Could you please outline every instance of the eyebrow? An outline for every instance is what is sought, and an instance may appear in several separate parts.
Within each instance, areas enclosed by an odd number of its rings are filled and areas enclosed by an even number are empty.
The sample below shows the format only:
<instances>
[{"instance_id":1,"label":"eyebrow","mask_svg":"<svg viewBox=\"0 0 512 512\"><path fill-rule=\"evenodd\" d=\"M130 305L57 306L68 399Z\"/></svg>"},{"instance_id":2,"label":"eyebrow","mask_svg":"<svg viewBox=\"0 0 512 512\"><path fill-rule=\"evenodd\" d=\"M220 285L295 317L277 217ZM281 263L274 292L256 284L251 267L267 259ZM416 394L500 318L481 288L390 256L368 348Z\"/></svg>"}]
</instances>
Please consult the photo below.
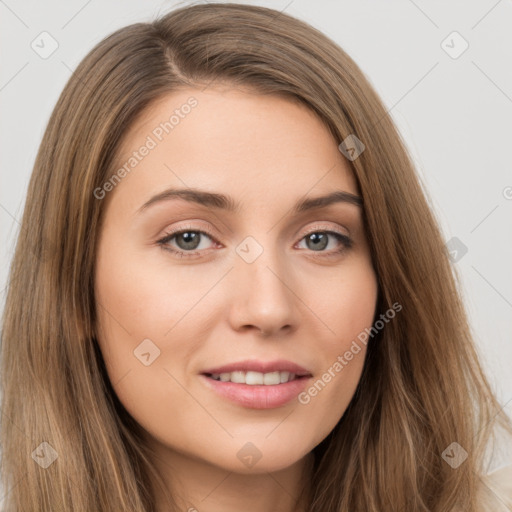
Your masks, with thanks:
<instances>
[{"instance_id":1,"label":"eyebrow","mask_svg":"<svg viewBox=\"0 0 512 512\"><path fill-rule=\"evenodd\" d=\"M208 192L193 188L183 189L176 189L172 188L159 193L152 197L137 210L137 213L141 213L151 206L164 201L168 201L174 199L180 199L202 205L211 208L227 211L233 213L240 211L241 205L229 196L220 193ZM293 206L293 213L301 213L309 210L323 208L335 203L346 203L362 207L363 202L361 197L345 191L335 191L326 195L314 198L300 200Z\"/></svg>"}]
</instances>

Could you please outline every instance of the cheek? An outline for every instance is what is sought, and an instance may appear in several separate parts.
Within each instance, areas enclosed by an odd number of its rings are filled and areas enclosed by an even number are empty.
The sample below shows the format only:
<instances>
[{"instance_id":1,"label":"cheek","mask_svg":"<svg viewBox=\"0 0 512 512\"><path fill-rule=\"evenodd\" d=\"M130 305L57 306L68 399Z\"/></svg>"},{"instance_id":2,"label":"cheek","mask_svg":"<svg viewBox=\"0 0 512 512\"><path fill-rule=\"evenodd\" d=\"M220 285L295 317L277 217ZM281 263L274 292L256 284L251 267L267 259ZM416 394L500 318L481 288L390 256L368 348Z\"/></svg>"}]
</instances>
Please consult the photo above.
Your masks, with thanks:
<instances>
[{"instance_id":1,"label":"cheek","mask_svg":"<svg viewBox=\"0 0 512 512\"><path fill-rule=\"evenodd\" d=\"M326 335L322 336L324 353L331 354L347 350L352 340L356 338L365 328L370 327L374 319L378 288L376 276L370 261L365 258L356 258L339 267L338 272L333 272L328 280L323 282L323 286L314 287L312 282L308 285L309 289L314 291L310 298L311 309L322 322L325 328Z\"/></svg>"},{"instance_id":2,"label":"cheek","mask_svg":"<svg viewBox=\"0 0 512 512\"><path fill-rule=\"evenodd\" d=\"M123 247L123 241L112 236L109 241L99 248L95 282L98 322L98 340L111 382L119 398L129 412L141 422L152 416L151 411L160 410L163 402L173 403L187 395L171 375L183 383L195 354L201 347L206 316L201 298L207 294L212 285L212 275L201 276L192 266L172 270L167 259L160 254L151 261L151 257L132 247Z\"/></svg>"},{"instance_id":3,"label":"cheek","mask_svg":"<svg viewBox=\"0 0 512 512\"><path fill-rule=\"evenodd\" d=\"M165 257L152 258L132 247L127 247L125 251L121 245L111 243L100 249L98 261L95 286L100 322L106 337L108 329L120 333L125 340L128 336L133 344L146 338L165 341L178 326L181 320L193 310L194 306L211 285L211 280L200 280L193 272L193 266L183 267L178 271L170 271L170 267ZM113 340L117 336L108 336Z\"/></svg>"},{"instance_id":4,"label":"cheek","mask_svg":"<svg viewBox=\"0 0 512 512\"><path fill-rule=\"evenodd\" d=\"M160 268L150 264L133 249L124 250L121 244L110 243L100 248L95 283L98 319L98 341L111 383L118 398L131 416L148 431L159 425L162 430L168 429L171 437L180 437L180 433L173 430L173 410L194 408L194 403L177 382L183 382L182 372L186 372L186 363L190 358L190 354L195 350L194 343L180 343L175 340L196 340L188 322L180 322L194 298L197 303L197 294L192 293L193 287L185 287L178 274L163 276ZM177 406L171 410L170 404Z\"/></svg>"},{"instance_id":5,"label":"cheek","mask_svg":"<svg viewBox=\"0 0 512 512\"><path fill-rule=\"evenodd\" d=\"M95 284L98 324L98 341L113 384L129 371L142 365L134 352L145 339L154 340L158 348L162 335L172 327L171 303L170 294L162 293L163 283L154 267L143 261L132 248L123 245L123 241L112 234L107 236L99 248L96 269Z\"/></svg>"},{"instance_id":6,"label":"cheek","mask_svg":"<svg viewBox=\"0 0 512 512\"><path fill-rule=\"evenodd\" d=\"M321 356L322 364L310 386L299 397L299 403L308 410L308 414L317 418L323 429L318 431L319 440L330 431L342 416L352 398L360 379L365 360L367 335L373 323L378 289L376 276L369 260L356 260L353 265L347 265L330 281L327 290L319 291L311 297L311 303L316 305L315 311L328 329L328 335L318 337L318 352Z\"/></svg>"}]
</instances>

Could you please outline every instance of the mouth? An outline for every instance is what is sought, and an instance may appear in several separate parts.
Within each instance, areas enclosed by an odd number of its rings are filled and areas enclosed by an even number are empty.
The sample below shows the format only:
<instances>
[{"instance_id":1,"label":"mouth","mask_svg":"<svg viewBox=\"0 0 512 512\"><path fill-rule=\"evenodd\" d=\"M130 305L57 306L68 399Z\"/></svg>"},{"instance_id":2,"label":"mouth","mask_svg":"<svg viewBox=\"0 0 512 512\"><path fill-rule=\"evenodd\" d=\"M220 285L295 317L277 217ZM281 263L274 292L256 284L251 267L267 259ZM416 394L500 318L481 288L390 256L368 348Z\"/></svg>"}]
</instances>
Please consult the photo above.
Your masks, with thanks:
<instances>
[{"instance_id":1,"label":"mouth","mask_svg":"<svg viewBox=\"0 0 512 512\"><path fill-rule=\"evenodd\" d=\"M250 409L273 409L285 406L294 400L307 386L312 376L311 374L301 375L286 371L279 371L264 373L252 371L235 371L219 373L203 373L199 375L208 389L222 399L242 407Z\"/></svg>"}]
</instances>

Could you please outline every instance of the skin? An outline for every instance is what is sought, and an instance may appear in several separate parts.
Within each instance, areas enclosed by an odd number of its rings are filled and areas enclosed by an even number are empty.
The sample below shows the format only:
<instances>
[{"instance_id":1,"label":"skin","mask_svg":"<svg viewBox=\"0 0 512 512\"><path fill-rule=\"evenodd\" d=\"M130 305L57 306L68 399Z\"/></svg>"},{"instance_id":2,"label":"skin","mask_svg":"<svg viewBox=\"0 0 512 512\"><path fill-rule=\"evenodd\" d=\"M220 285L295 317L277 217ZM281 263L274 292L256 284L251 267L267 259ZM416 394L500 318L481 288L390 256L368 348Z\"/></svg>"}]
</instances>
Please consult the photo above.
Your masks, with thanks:
<instances>
[{"instance_id":1,"label":"skin","mask_svg":"<svg viewBox=\"0 0 512 512\"><path fill-rule=\"evenodd\" d=\"M246 359L293 361L311 371L313 384L345 352L360 332L372 325L377 297L377 283L364 230L361 206L340 203L294 215L291 208L299 199L316 197L337 190L359 194L349 165L329 131L310 109L282 97L265 95L228 86L204 89L188 89L172 93L151 106L125 136L118 160L120 167L162 121L193 96L199 104L107 194L96 262L95 287L98 315L97 336L112 385L125 408L145 430L156 464L184 511L194 506L199 512L264 511L299 511L300 475L309 473L313 450L338 423L353 396L363 368L365 347L306 405L294 400L283 406L265 410L248 408L219 396L204 384L199 374L208 368ZM152 196L170 187L193 188L226 194L242 204L239 212L230 213L178 199L156 203L140 213L136 211ZM209 229L214 237L202 235L199 247L193 251L180 236L167 242L167 246L196 256L175 255L156 243L173 229L200 230ZM353 246L336 255L343 244L330 234L328 245L308 243L308 232L335 231L350 237ZM144 339L151 339L161 354L147 367L133 353ZM235 250L250 235L264 250L250 265ZM262 456L251 468L243 464L236 454L250 441ZM169 510L161 493L157 493L159 511Z\"/></svg>"}]
</instances>

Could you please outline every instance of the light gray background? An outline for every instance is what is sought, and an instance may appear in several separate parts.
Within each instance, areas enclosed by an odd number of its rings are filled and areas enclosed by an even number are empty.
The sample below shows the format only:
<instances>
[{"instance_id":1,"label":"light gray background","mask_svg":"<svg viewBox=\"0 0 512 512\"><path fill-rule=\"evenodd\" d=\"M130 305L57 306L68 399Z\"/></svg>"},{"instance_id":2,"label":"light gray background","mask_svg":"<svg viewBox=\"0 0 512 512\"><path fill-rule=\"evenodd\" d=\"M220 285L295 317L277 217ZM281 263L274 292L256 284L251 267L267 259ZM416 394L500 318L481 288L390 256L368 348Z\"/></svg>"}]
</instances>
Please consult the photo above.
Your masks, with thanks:
<instances>
[{"instance_id":1,"label":"light gray background","mask_svg":"<svg viewBox=\"0 0 512 512\"><path fill-rule=\"evenodd\" d=\"M469 250L454 266L460 275L467 308L484 365L501 402L510 414L512 410L512 282L511 278L512 244L512 180L510 148L512 144L512 3L508 1L425 1L413 0L335 1L278 0L263 2L241 2L269 6L305 20L335 40L360 66L383 99L408 145L441 224L446 241L456 236ZM0 306L3 310L8 271L25 199L27 186L37 149L51 111L64 85L79 62L97 42L118 28L138 21L150 21L158 15L189 2L115 0L31 1L0 0L0 43L2 63L0 69L1 136L0 241ZM45 60L30 47L33 41L41 46L42 31L47 31L58 43L58 49ZM457 31L470 46L456 59L443 49L450 45L452 54L463 47L452 31Z\"/></svg>"}]
</instances>

